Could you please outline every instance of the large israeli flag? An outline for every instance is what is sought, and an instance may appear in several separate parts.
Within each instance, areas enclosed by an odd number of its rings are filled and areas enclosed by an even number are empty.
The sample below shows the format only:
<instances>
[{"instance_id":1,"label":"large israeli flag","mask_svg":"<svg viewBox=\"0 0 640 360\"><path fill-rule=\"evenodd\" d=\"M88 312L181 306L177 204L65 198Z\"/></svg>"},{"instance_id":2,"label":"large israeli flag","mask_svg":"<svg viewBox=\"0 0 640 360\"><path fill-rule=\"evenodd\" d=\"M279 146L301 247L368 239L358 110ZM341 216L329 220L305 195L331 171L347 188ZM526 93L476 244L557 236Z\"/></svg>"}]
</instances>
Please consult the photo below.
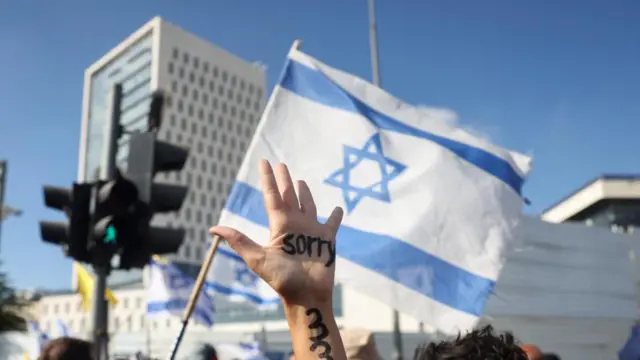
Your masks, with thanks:
<instances>
[{"instance_id":1,"label":"large israeli flag","mask_svg":"<svg viewBox=\"0 0 640 360\"><path fill-rule=\"evenodd\" d=\"M228 297L231 302L242 302L254 305L258 308L266 310L276 307L280 302L278 295L269 285L257 276L253 271L249 269L243 259L227 246L221 245L218 249L214 260L207 277L205 285L208 291Z\"/></svg>"},{"instance_id":2,"label":"large israeli flag","mask_svg":"<svg viewBox=\"0 0 640 360\"><path fill-rule=\"evenodd\" d=\"M344 206L346 213L337 237L337 281L370 295L445 332L452 333L473 327L481 315L503 266L505 253L521 215L522 199L520 194L524 179L529 170L529 158L502 149L446 122L436 121L431 111L406 104L368 82L330 67L297 50L292 50L289 54L282 76L269 101L221 217L220 224L238 228L254 239L264 242L269 238L268 223L260 190L258 164L261 158L287 164L294 178L306 180L317 203L319 217L324 220L336 205Z\"/></svg>"},{"instance_id":3,"label":"large israeli flag","mask_svg":"<svg viewBox=\"0 0 640 360\"><path fill-rule=\"evenodd\" d=\"M152 260L149 265L149 281L147 291L147 318L181 317L188 303L195 281L184 274L176 267L169 263L163 263L159 261ZM209 327L213 326L215 308L213 298L202 290L192 314L192 319L197 323Z\"/></svg>"}]
</instances>

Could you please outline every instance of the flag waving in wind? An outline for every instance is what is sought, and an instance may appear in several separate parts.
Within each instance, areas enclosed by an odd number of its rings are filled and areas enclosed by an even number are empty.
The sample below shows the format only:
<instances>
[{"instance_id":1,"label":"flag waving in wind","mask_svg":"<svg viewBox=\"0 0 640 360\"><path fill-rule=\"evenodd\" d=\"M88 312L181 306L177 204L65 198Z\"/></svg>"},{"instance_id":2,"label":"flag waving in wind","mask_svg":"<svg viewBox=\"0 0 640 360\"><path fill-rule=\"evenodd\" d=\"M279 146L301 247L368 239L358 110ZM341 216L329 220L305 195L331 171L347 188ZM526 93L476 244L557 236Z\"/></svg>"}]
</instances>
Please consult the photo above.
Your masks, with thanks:
<instances>
[{"instance_id":1,"label":"flag waving in wind","mask_svg":"<svg viewBox=\"0 0 640 360\"><path fill-rule=\"evenodd\" d=\"M445 332L452 333L473 327L481 315L503 265L505 252L521 215L522 200L520 191L529 168L529 159L521 154L512 153L476 137L461 129L434 119L430 111L406 104L366 81L332 68L293 48L288 57L282 76L269 101L221 217L220 224L236 228L264 245L269 239L268 224L259 182L258 163L260 159L286 163L294 178L305 179L316 199L320 221L324 221L337 204L345 208L345 216L337 238L336 281L370 295Z\"/></svg>"},{"instance_id":2,"label":"flag waving in wind","mask_svg":"<svg viewBox=\"0 0 640 360\"><path fill-rule=\"evenodd\" d=\"M248 266L242 258L238 255L230 247L222 245L218 248L215 259L208 274L205 285L207 289L216 294L228 296L232 302L243 302L251 304L262 310L276 307L280 303L280 299L276 292L270 288L268 284L257 276Z\"/></svg>"},{"instance_id":3,"label":"flag waving in wind","mask_svg":"<svg viewBox=\"0 0 640 360\"><path fill-rule=\"evenodd\" d=\"M190 297L195 281L183 273L173 264L152 260L149 264L149 282L147 290L147 317L154 318L178 317L182 316ZM199 296L192 314L193 320L197 323L209 327L213 326L215 309L213 298L203 291Z\"/></svg>"}]
</instances>

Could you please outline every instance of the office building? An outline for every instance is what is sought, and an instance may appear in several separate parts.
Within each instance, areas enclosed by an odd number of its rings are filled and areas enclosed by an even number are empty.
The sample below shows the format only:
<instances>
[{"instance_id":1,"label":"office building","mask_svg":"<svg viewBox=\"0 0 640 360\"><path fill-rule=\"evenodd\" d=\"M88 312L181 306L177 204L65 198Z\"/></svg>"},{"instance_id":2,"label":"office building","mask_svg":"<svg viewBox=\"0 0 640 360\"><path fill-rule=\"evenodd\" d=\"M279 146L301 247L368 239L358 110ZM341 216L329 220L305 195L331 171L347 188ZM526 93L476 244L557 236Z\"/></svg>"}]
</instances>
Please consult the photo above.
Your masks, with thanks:
<instances>
[{"instance_id":1,"label":"office building","mask_svg":"<svg viewBox=\"0 0 640 360\"><path fill-rule=\"evenodd\" d=\"M151 92L161 88L170 94L159 133L159 139L190 148L190 156L183 172L159 176L157 180L169 183L187 184L190 190L180 213L155 216L155 225L186 228L187 232L184 244L173 260L186 264L200 264L209 246L208 228L216 222L264 107L266 82L264 70L225 51L157 17L142 27L88 68L85 72L78 180L94 180L99 172L103 142L104 124L109 115L109 94L113 83L122 83L124 93L121 110L121 123L126 131L145 130ZM140 282L141 272L115 272L110 279L111 284L135 284ZM128 152L128 136L124 135L119 142L118 163L124 169Z\"/></svg>"}]
</instances>

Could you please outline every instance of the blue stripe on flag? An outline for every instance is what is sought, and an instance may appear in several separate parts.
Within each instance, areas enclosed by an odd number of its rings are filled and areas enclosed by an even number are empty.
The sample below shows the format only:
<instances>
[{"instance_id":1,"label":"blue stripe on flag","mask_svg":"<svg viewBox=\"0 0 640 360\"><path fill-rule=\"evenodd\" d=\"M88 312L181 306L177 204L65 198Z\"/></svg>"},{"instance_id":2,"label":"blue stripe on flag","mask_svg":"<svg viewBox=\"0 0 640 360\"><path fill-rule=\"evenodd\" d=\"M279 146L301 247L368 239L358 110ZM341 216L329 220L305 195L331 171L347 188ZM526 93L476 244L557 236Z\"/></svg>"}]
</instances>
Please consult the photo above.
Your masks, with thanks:
<instances>
[{"instance_id":1,"label":"blue stripe on flag","mask_svg":"<svg viewBox=\"0 0 640 360\"><path fill-rule=\"evenodd\" d=\"M226 257L230 258L236 261L244 263L244 260L238 255L234 252L223 248L218 248L217 253L217 255L222 255Z\"/></svg>"},{"instance_id":2,"label":"blue stripe on flag","mask_svg":"<svg viewBox=\"0 0 640 360\"><path fill-rule=\"evenodd\" d=\"M265 305L281 303L279 298L273 298L269 299L263 298L253 293L245 291L239 289L235 289L228 287L216 282L209 282L209 281L204 284L206 290L212 291L229 296L235 295L236 296L241 296L254 303L258 305Z\"/></svg>"},{"instance_id":3,"label":"blue stripe on flag","mask_svg":"<svg viewBox=\"0 0 640 360\"><path fill-rule=\"evenodd\" d=\"M182 310L186 309L187 303L186 299L175 298L168 301L161 301L151 302L147 304L147 313L165 312L169 313L176 310ZM206 310L204 310L196 305L193 311L193 317L199 319L204 325L208 326L212 326L214 323L213 319L210 317Z\"/></svg>"},{"instance_id":4,"label":"blue stripe on flag","mask_svg":"<svg viewBox=\"0 0 640 360\"><path fill-rule=\"evenodd\" d=\"M377 234L342 225L339 231L339 237L342 241L337 241L337 254L347 260L377 273L441 303L470 314L478 316L482 314L486 300L493 290L495 282L491 280L471 273L409 244L390 236ZM268 228L268 219L264 207L263 195L260 191L241 181L236 181L224 209L265 228ZM432 273L429 289L402 275L401 271L410 267L428 268Z\"/></svg>"},{"instance_id":5,"label":"blue stripe on flag","mask_svg":"<svg viewBox=\"0 0 640 360\"><path fill-rule=\"evenodd\" d=\"M280 86L302 97L332 107L360 114L366 118L375 126L380 129L391 131L431 141L446 148L465 160L499 179L520 194L524 179L512 166L509 162L485 150L422 130L408 125L376 110L355 97L333 82L319 71L315 70L293 60L288 59Z\"/></svg>"}]
</instances>

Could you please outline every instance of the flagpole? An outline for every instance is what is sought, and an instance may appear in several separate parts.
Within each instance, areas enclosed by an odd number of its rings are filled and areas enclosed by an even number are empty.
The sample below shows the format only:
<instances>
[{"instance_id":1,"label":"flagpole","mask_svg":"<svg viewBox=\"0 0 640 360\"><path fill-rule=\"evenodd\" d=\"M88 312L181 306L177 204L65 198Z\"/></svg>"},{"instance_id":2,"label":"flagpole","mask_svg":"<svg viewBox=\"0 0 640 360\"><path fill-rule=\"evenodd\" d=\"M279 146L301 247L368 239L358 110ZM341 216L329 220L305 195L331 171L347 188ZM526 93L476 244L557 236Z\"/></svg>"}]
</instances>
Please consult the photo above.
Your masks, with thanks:
<instances>
[{"instance_id":1,"label":"flagpole","mask_svg":"<svg viewBox=\"0 0 640 360\"><path fill-rule=\"evenodd\" d=\"M189 300L182 318L182 326L173 346L169 360L175 360L178 350L187 328L191 314L195 308L201 290L208 273L210 267L222 239L217 236L213 237L212 244L200 270L199 274L196 280Z\"/></svg>"},{"instance_id":2,"label":"flagpole","mask_svg":"<svg viewBox=\"0 0 640 360\"><path fill-rule=\"evenodd\" d=\"M375 9L374 0L368 0L369 26L370 53L372 72L373 83L379 87L381 87L379 63L379 57L376 22ZM393 312L393 335L394 351L392 355L392 360L403 360L402 341L402 337L400 329L400 325L399 312L394 309Z\"/></svg>"},{"instance_id":3,"label":"flagpole","mask_svg":"<svg viewBox=\"0 0 640 360\"><path fill-rule=\"evenodd\" d=\"M145 321L146 342L146 348L147 358L151 359L152 358L151 353L151 336L150 332L149 321Z\"/></svg>"}]
</instances>

